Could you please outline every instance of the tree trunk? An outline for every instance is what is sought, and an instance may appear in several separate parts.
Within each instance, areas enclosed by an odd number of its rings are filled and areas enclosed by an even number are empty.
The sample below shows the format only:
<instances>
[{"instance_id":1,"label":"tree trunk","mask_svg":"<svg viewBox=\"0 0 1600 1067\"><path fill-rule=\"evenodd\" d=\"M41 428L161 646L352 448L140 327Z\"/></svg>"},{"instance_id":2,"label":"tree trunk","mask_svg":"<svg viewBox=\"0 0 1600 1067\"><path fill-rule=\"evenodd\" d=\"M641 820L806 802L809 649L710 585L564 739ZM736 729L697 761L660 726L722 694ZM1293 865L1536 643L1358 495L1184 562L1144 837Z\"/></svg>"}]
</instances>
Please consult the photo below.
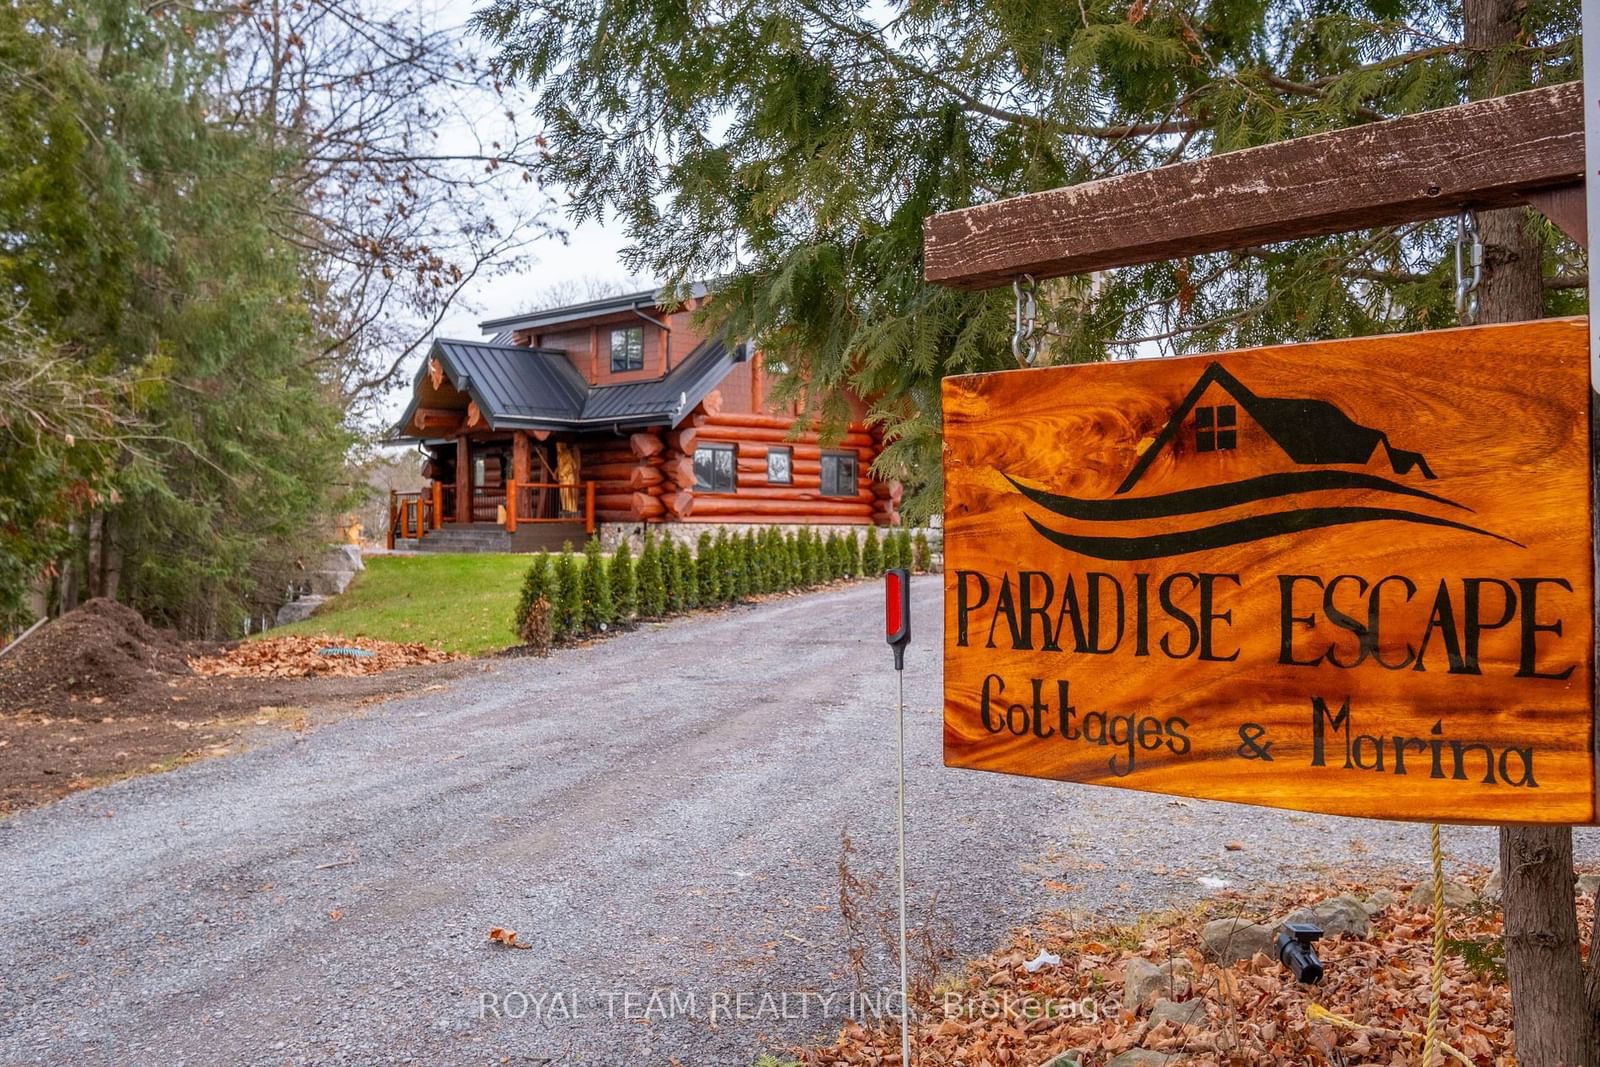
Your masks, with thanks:
<instances>
[{"instance_id":1,"label":"tree trunk","mask_svg":"<svg viewBox=\"0 0 1600 1067\"><path fill-rule=\"evenodd\" d=\"M1589 1067L1600 1063L1600 1041L1581 963L1573 887L1573 847L1570 827L1501 827L1500 840L1506 965L1511 987L1518 1062L1525 1067ZM1478 213L1478 224L1484 246L1484 276L1479 292L1479 322L1490 323L1535 319L1543 314L1542 246L1522 207ZM1511 93L1529 86L1527 67L1504 53L1517 39L1524 0L1464 0L1464 43L1477 50L1469 89L1475 99Z\"/></svg>"}]
</instances>

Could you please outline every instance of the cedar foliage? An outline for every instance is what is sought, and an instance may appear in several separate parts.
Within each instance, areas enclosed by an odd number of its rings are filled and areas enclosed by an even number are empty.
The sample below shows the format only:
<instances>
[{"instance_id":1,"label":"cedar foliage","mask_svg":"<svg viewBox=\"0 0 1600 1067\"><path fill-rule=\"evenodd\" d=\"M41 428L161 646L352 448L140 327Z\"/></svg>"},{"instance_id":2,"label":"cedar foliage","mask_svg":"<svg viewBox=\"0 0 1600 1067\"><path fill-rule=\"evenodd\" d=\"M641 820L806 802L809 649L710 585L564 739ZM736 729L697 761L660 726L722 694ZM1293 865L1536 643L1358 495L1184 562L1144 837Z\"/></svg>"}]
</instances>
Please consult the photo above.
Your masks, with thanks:
<instances>
[{"instance_id":1,"label":"cedar foliage","mask_svg":"<svg viewBox=\"0 0 1600 1067\"><path fill-rule=\"evenodd\" d=\"M930 572L932 567L931 546L925 531L919 530L915 537L914 546L914 566L920 572Z\"/></svg>"},{"instance_id":2,"label":"cedar foliage","mask_svg":"<svg viewBox=\"0 0 1600 1067\"><path fill-rule=\"evenodd\" d=\"M661 619L667 612L668 602L661 548L655 539L652 531L646 530L642 551L639 561L639 596L641 617Z\"/></svg>"},{"instance_id":3,"label":"cedar foliage","mask_svg":"<svg viewBox=\"0 0 1600 1067\"><path fill-rule=\"evenodd\" d=\"M673 614L680 613L685 610L685 600L684 577L681 558L677 550L677 546L672 538L664 535L660 547L660 563L666 600L666 611Z\"/></svg>"},{"instance_id":4,"label":"cedar foliage","mask_svg":"<svg viewBox=\"0 0 1600 1067\"><path fill-rule=\"evenodd\" d=\"M719 527L715 536L712 549L714 565L718 573L721 590L720 603L731 603L738 598L738 577L726 527Z\"/></svg>"},{"instance_id":5,"label":"cedar foliage","mask_svg":"<svg viewBox=\"0 0 1600 1067\"><path fill-rule=\"evenodd\" d=\"M692 551L687 544L679 542L676 547L677 567L681 592L679 598L681 610L692 610L704 604L699 588L697 564Z\"/></svg>"},{"instance_id":6,"label":"cedar foliage","mask_svg":"<svg viewBox=\"0 0 1600 1067\"><path fill-rule=\"evenodd\" d=\"M582 631L584 615L582 581L572 544L568 540L554 563L554 578L555 594L553 598L552 631L556 638L576 636Z\"/></svg>"},{"instance_id":7,"label":"cedar foliage","mask_svg":"<svg viewBox=\"0 0 1600 1067\"><path fill-rule=\"evenodd\" d=\"M612 600L616 621L625 623L633 619L638 613L638 580L636 566L628 538L624 536L620 540L608 567Z\"/></svg>"},{"instance_id":8,"label":"cedar foliage","mask_svg":"<svg viewBox=\"0 0 1600 1067\"><path fill-rule=\"evenodd\" d=\"M582 623L585 631L598 632L610 626L616 620L616 611L605 557L598 537L591 536L584 548L584 563L582 577Z\"/></svg>"},{"instance_id":9,"label":"cedar foliage","mask_svg":"<svg viewBox=\"0 0 1600 1067\"><path fill-rule=\"evenodd\" d=\"M870 578L880 577L886 568L884 556L880 543L876 526L869 526L865 538L862 551L862 567L863 575Z\"/></svg>"},{"instance_id":10,"label":"cedar foliage","mask_svg":"<svg viewBox=\"0 0 1600 1067\"><path fill-rule=\"evenodd\" d=\"M922 282L922 220L937 212L1466 101L1473 51L1463 48L1460 6L1443 0L1157 4L1119 0L864 4L835 0L737 7L701 0L674 5L670 19L643 0L492 0L476 17L508 75L530 89L550 140L549 174L571 190L576 217L619 216L633 239L628 268L674 282L723 276L707 316L735 336L761 337L764 353L789 371L774 394L839 431L849 419L845 390L876 398L869 414L890 441L874 472L907 482L906 516L919 521L940 508L938 381L945 375L1011 368L1012 293L1004 286L973 294ZM1450 220L1350 233L1133 267L1046 284L1040 310L1045 362L1077 362L1152 350L1164 354L1451 325ZM1577 0L1531 0L1514 8L1515 38L1486 57L1496 66L1527 65L1534 85L1570 80L1578 74ZM1546 255L1545 275L1567 279L1583 271L1577 247L1564 241ZM1579 290L1552 287L1545 300L1549 312L1582 307Z\"/></svg>"},{"instance_id":11,"label":"cedar foliage","mask_svg":"<svg viewBox=\"0 0 1600 1067\"><path fill-rule=\"evenodd\" d=\"M701 601L708 606L716 605L723 602L723 590L722 577L715 564L712 534L708 531L704 531L698 536L696 570Z\"/></svg>"},{"instance_id":12,"label":"cedar foliage","mask_svg":"<svg viewBox=\"0 0 1600 1067\"><path fill-rule=\"evenodd\" d=\"M551 614L554 588L549 556L542 550L534 555L525 574L514 616L514 628L520 640L537 654L546 655L552 637ZM538 647L538 638L543 640L543 648Z\"/></svg>"}]
</instances>

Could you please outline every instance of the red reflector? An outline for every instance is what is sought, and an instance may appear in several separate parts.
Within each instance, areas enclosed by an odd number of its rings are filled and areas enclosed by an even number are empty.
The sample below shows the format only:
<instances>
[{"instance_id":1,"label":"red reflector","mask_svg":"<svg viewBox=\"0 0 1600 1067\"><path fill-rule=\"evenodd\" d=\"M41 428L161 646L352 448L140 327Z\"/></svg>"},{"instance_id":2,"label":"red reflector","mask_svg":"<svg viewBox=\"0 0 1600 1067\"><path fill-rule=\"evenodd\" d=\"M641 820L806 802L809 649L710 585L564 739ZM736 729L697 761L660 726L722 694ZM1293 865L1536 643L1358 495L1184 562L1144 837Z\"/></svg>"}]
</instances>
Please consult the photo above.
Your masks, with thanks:
<instances>
[{"instance_id":1,"label":"red reflector","mask_svg":"<svg viewBox=\"0 0 1600 1067\"><path fill-rule=\"evenodd\" d=\"M904 625L903 612L903 598L901 586L902 579L901 575L893 571L885 573L886 605L886 636L892 639L897 637L902 633Z\"/></svg>"}]
</instances>

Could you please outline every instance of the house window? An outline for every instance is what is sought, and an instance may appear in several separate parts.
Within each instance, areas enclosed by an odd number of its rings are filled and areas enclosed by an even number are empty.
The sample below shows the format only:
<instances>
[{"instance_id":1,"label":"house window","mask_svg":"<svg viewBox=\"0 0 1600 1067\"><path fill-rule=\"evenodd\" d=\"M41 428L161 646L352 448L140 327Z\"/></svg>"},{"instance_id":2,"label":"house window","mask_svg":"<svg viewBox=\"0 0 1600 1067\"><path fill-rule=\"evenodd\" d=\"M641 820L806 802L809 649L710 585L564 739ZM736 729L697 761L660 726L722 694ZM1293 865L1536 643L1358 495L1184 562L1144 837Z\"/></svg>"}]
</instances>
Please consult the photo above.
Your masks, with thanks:
<instances>
[{"instance_id":1,"label":"house window","mask_svg":"<svg viewBox=\"0 0 1600 1067\"><path fill-rule=\"evenodd\" d=\"M777 484L792 484L793 479L792 464L792 449L785 447L768 448L766 456L767 470L767 482Z\"/></svg>"},{"instance_id":2,"label":"house window","mask_svg":"<svg viewBox=\"0 0 1600 1067\"><path fill-rule=\"evenodd\" d=\"M732 493L736 491L736 450L734 445L705 444L697 446L694 455L695 490L717 493Z\"/></svg>"},{"instance_id":3,"label":"house window","mask_svg":"<svg viewBox=\"0 0 1600 1067\"><path fill-rule=\"evenodd\" d=\"M821 458L821 494L827 496L855 496L858 491L857 456L852 453L824 453Z\"/></svg>"},{"instance_id":4,"label":"house window","mask_svg":"<svg viewBox=\"0 0 1600 1067\"><path fill-rule=\"evenodd\" d=\"M613 372L638 371L643 369L643 327L630 327L611 330L610 338L610 367Z\"/></svg>"},{"instance_id":5,"label":"house window","mask_svg":"<svg viewBox=\"0 0 1600 1067\"><path fill-rule=\"evenodd\" d=\"M1234 450L1237 446L1237 410L1235 405L1219 405L1214 407L1198 407L1195 414L1196 452L1204 452Z\"/></svg>"}]
</instances>

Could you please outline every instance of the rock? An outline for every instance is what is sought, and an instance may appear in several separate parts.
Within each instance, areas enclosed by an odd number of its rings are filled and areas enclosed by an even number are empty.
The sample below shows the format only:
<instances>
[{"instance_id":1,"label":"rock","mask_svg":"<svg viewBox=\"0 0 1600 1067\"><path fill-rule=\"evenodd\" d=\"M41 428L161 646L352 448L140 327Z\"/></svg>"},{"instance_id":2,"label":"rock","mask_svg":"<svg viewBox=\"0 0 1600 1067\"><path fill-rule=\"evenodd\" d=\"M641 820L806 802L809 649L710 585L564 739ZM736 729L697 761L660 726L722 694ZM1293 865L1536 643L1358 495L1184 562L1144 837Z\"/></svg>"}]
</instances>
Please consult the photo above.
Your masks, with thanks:
<instances>
[{"instance_id":1,"label":"rock","mask_svg":"<svg viewBox=\"0 0 1600 1067\"><path fill-rule=\"evenodd\" d=\"M1369 896L1364 903L1364 907L1369 916L1374 916L1386 911L1398 902L1398 895L1391 890L1380 889Z\"/></svg>"},{"instance_id":2,"label":"rock","mask_svg":"<svg viewBox=\"0 0 1600 1067\"><path fill-rule=\"evenodd\" d=\"M1130 959L1125 967L1124 986L1124 1005L1127 1010L1136 1012L1148 1007L1158 999L1185 995L1189 990L1193 967L1186 958L1177 957L1158 966L1139 958Z\"/></svg>"},{"instance_id":3,"label":"rock","mask_svg":"<svg viewBox=\"0 0 1600 1067\"><path fill-rule=\"evenodd\" d=\"M1481 898L1486 901L1496 903L1500 902L1502 891L1502 877L1498 866L1486 881L1480 892Z\"/></svg>"},{"instance_id":4,"label":"rock","mask_svg":"<svg viewBox=\"0 0 1600 1067\"><path fill-rule=\"evenodd\" d=\"M1576 881L1576 892L1581 895L1595 896L1600 890L1600 875L1586 874L1578 877Z\"/></svg>"},{"instance_id":5,"label":"rock","mask_svg":"<svg viewBox=\"0 0 1600 1067\"><path fill-rule=\"evenodd\" d=\"M1318 903L1309 908L1298 909L1283 918L1274 926L1275 930L1290 922L1310 923L1321 928L1325 935L1332 937L1347 933L1357 938L1366 938L1370 931L1370 915L1365 903L1350 894L1341 894Z\"/></svg>"},{"instance_id":6,"label":"rock","mask_svg":"<svg viewBox=\"0 0 1600 1067\"><path fill-rule=\"evenodd\" d=\"M1250 958L1259 952L1271 955L1275 927L1266 924L1256 923L1240 918L1224 918L1208 922L1202 930L1202 943L1207 956L1223 963L1229 963Z\"/></svg>"},{"instance_id":7,"label":"rock","mask_svg":"<svg viewBox=\"0 0 1600 1067\"><path fill-rule=\"evenodd\" d=\"M343 593L354 579L354 572L346 570L324 570L310 572L310 587L313 594L321 596L335 596Z\"/></svg>"},{"instance_id":8,"label":"rock","mask_svg":"<svg viewBox=\"0 0 1600 1067\"><path fill-rule=\"evenodd\" d=\"M1471 888L1463 883L1447 879L1444 885L1444 902L1446 907L1452 909L1461 909L1478 901L1478 896ZM1433 893L1432 882L1430 880L1418 884L1407 897L1407 906L1414 911L1430 911L1432 907Z\"/></svg>"},{"instance_id":9,"label":"rock","mask_svg":"<svg viewBox=\"0 0 1600 1067\"><path fill-rule=\"evenodd\" d=\"M1151 1011L1150 1020L1152 1026L1167 1022L1178 1026L1203 1024L1205 1020L1205 1005L1203 1000L1193 1000L1182 1002L1163 999L1157 1001Z\"/></svg>"},{"instance_id":10,"label":"rock","mask_svg":"<svg viewBox=\"0 0 1600 1067\"><path fill-rule=\"evenodd\" d=\"M354 545L338 545L331 547L322 564L323 569L330 570L344 571L354 573L365 569L361 549Z\"/></svg>"},{"instance_id":11,"label":"rock","mask_svg":"<svg viewBox=\"0 0 1600 1067\"><path fill-rule=\"evenodd\" d=\"M1165 1067L1165 1065L1178 1063L1181 1059L1180 1055L1169 1054L1142 1049L1132 1049L1118 1055L1107 1062L1105 1067Z\"/></svg>"},{"instance_id":12,"label":"rock","mask_svg":"<svg viewBox=\"0 0 1600 1067\"><path fill-rule=\"evenodd\" d=\"M303 597L280 606L275 618L275 624L279 626L301 621L309 617L326 601L327 597L314 595Z\"/></svg>"}]
</instances>

